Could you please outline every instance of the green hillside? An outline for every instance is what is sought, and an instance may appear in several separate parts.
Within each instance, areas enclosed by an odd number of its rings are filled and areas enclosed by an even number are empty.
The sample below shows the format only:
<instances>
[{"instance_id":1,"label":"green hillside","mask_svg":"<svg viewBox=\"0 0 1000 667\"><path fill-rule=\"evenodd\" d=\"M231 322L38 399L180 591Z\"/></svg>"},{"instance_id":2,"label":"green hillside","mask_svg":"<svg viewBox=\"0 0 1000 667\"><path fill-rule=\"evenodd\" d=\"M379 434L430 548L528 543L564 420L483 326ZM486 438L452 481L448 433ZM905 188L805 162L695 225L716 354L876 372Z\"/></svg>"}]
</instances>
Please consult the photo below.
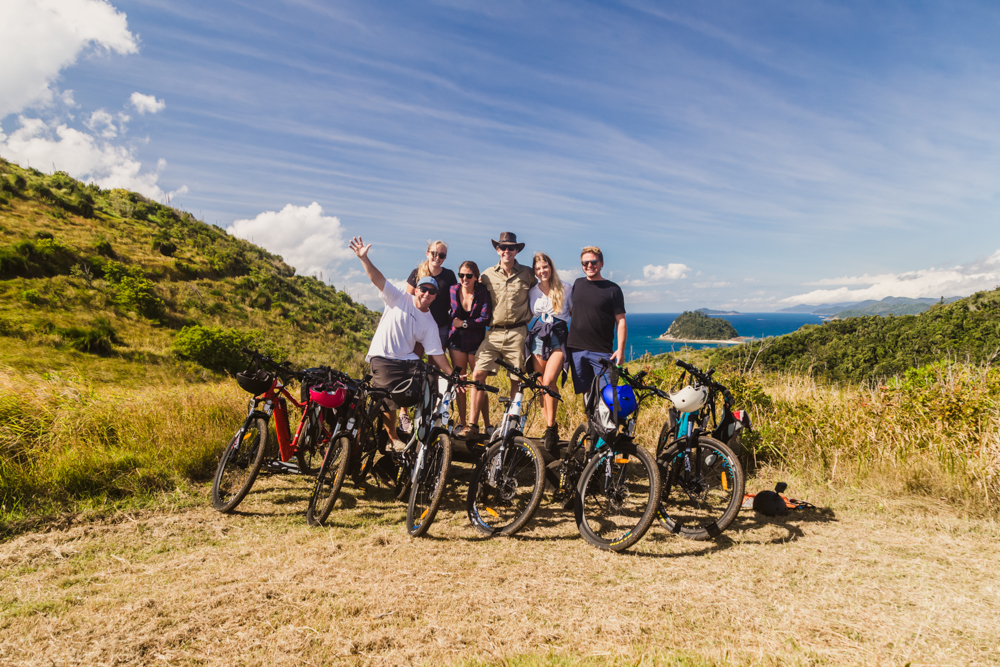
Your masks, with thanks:
<instances>
[{"instance_id":1,"label":"green hillside","mask_svg":"<svg viewBox=\"0 0 1000 667\"><path fill-rule=\"evenodd\" d=\"M672 338L684 340L727 340L740 336L731 323L723 319L709 316L699 311L686 311L677 317L670 325L665 335Z\"/></svg>"},{"instance_id":2,"label":"green hillside","mask_svg":"<svg viewBox=\"0 0 1000 667\"><path fill-rule=\"evenodd\" d=\"M357 374L379 315L352 301L346 294L311 277L300 276L278 256L195 219L192 215L123 190L102 190L59 173L50 176L0 160L0 538L6 521L57 511L113 508L150 502L159 495L202 485L213 473L222 445L243 417L247 397L226 374L246 365L238 349L244 345L262 348L303 367L324 363Z\"/></svg>"},{"instance_id":3,"label":"green hillside","mask_svg":"<svg viewBox=\"0 0 1000 667\"><path fill-rule=\"evenodd\" d=\"M231 353L243 343L262 345L302 363L356 364L379 317L344 294L312 277L299 276L280 257L196 219L190 214L151 201L135 193L84 185L61 172L50 176L0 160L0 359L5 366L44 373L83 364L94 378L132 376L127 364L167 365L190 371L192 363L214 371L234 370L243 362Z\"/></svg>"},{"instance_id":4,"label":"green hillside","mask_svg":"<svg viewBox=\"0 0 1000 667\"><path fill-rule=\"evenodd\" d=\"M1000 348L1000 289L977 293L955 302L935 305L922 314L902 316L868 316L831 321L821 325L806 325L796 332L770 340L757 359L762 368L805 373L834 380L861 380L887 377L949 357L979 363L992 359ZM734 350L717 350L712 357L715 363L737 360L744 352Z\"/></svg>"},{"instance_id":5,"label":"green hillside","mask_svg":"<svg viewBox=\"0 0 1000 667\"><path fill-rule=\"evenodd\" d=\"M959 300L960 297L951 297L947 299L942 298L940 302L925 298L917 299L901 297L888 297L879 301L862 302L842 311L836 313L833 317L844 318L853 317L899 315L916 315L924 312L937 303L949 303Z\"/></svg>"}]
</instances>

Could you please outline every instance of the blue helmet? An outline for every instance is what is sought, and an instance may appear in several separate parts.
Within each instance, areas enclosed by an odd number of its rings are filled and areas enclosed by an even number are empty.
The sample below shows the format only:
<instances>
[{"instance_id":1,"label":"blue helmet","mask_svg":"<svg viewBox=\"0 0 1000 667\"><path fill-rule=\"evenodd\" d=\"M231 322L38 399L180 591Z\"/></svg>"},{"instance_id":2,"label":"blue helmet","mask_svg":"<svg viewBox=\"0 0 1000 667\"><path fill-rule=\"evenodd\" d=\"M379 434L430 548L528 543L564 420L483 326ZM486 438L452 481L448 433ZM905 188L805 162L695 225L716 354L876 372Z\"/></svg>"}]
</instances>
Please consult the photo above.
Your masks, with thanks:
<instances>
[{"instance_id":1,"label":"blue helmet","mask_svg":"<svg viewBox=\"0 0 1000 667\"><path fill-rule=\"evenodd\" d=\"M630 385L625 384L617 387L618 399L619 407L618 418L626 417L632 413L637 409L637 401L633 390ZM602 397L604 402L610 410L614 409L614 403L613 392L615 389L611 384L607 384L602 391Z\"/></svg>"}]
</instances>

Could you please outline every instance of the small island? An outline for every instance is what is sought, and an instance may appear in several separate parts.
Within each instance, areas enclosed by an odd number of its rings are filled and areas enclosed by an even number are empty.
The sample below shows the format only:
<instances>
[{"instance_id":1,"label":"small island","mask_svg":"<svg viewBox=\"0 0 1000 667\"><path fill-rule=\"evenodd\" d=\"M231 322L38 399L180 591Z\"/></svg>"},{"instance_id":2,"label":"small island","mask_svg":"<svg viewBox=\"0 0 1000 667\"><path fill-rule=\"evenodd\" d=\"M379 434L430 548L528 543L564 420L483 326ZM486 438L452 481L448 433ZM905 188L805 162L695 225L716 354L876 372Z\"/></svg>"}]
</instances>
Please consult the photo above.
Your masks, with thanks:
<instances>
[{"instance_id":1,"label":"small island","mask_svg":"<svg viewBox=\"0 0 1000 667\"><path fill-rule=\"evenodd\" d=\"M695 312L686 311L675 319L671 324L668 329L659 339L674 342L732 344L743 342L738 333L731 323L721 318L710 317L702 312L694 311Z\"/></svg>"}]
</instances>

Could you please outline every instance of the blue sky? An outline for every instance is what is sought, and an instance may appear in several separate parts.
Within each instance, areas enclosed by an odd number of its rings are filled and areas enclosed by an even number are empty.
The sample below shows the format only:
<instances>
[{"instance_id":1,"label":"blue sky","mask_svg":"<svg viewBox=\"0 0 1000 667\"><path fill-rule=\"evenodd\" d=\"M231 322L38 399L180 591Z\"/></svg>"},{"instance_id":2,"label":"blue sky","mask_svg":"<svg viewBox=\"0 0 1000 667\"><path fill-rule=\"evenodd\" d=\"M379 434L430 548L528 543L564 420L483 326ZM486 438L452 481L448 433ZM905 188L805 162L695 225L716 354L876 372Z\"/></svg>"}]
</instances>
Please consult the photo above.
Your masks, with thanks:
<instances>
[{"instance_id":1,"label":"blue sky","mask_svg":"<svg viewBox=\"0 0 1000 667\"><path fill-rule=\"evenodd\" d=\"M447 267L472 258L484 266L495 259L489 240L510 229L533 250L546 251L567 275L578 275L579 247L596 243L606 251L606 273L624 286L630 311L667 312L706 306L765 312L797 303L962 294L1000 284L1000 46L1000 6L994 3L624 2L226 2L62 0L11 0L0 9L0 60L15 65L0 75L0 155L50 172L54 166L102 184L137 188L283 254L293 264L376 304L344 245L354 233L375 244L372 256L391 279L402 279L421 258L428 239L443 238L451 245Z\"/></svg>"}]
</instances>

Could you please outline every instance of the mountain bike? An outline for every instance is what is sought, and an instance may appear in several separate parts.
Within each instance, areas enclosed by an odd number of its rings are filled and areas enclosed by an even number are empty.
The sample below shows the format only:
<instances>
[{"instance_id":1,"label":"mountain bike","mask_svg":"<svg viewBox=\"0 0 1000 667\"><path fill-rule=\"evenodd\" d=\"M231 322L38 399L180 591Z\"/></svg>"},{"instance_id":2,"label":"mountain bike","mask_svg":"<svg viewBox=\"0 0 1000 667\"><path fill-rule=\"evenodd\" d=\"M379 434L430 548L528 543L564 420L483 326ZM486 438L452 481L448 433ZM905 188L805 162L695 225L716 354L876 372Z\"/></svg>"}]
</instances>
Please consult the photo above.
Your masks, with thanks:
<instances>
[{"instance_id":1,"label":"mountain bike","mask_svg":"<svg viewBox=\"0 0 1000 667\"><path fill-rule=\"evenodd\" d=\"M242 352L252 359L252 368L236 376L239 386L254 395L249 401L247 417L223 451L213 482L211 496L213 508L221 512L231 512L245 497L261 472L299 474L315 474L314 462L317 456L323 456L330 434L323 406L304 395L302 402L294 399L285 386L296 377L306 384L324 382L327 369L313 369L309 372L295 372L287 362L280 364L259 352L243 348ZM273 414L279 458L268 458L268 423ZM288 420L288 402L303 410L295 435L291 435Z\"/></svg>"},{"instance_id":2,"label":"mountain bike","mask_svg":"<svg viewBox=\"0 0 1000 667\"><path fill-rule=\"evenodd\" d=\"M539 505L544 488L545 463L541 450L534 442L522 436L532 406L541 392L561 400L560 394L539 383L540 373L527 374L498 358L495 362L520 380L520 386L513 398L503 397L498 399L506 409L479 462L469 486L467 498L467 512L472 525L484 535L513 535L529 521ZM527 405L523 405L524 388L533 390Z\"/></svg>"},{"instance_id":3,"label":"mountain bike","mask_svg":"<svg viewBox=\"0 0 1000 667\"><path fill-rule=\"evenodd\" d=\"M340 407L333 412L333 425L329 443L317 474L317 480L306 511L307 524L314 526L323 525L331 513L352 461L352 453L358 443L359 435L366 423L363 417L370 398L385 398L389 393L370 386L370 376L366 376L361 380L356 380L339 371L331 371L330 375L345 392Z\"/></svg>"},{"instance_id":4,"label":"mountain bike","mask_svg":"<svg viewBox=\"0 0 1000 667\"><path fill-rule=\"evenodd\" d=\"M450 415L451 406L460 387L475 386L481 390L496 392L496 388L470 380L462 380L457 373L444 374L434 366L417 361L417 376L422 384L422 395L412 420L413 429L402 451L391 453L390 458L398 466L397 481L397 499L409 493L406 521L407 532L414 537L424 535L434 520L445 488L451 460L451 433L455 425Z\"/></svg>"},{"instance_id":5,"label":"mountain bike","mask_svg":"<svg viewBox=\"0 0 1000 667\"><path fill-rule=\"evenodd\" d=\"M574 501L575 516L579 531L587 542L599 548L618 552L629 548L641 539L649 528L660 504L660 480L659 469L652 455L634 440L637 415L643 402L653 395L664 397L664 393L656 387L644 384L645 370L633 376L610 361L603 361L605 372L595 379L588 397L586 410L588 418L585 435L576 446L586 452L588 448L586 440L590 440L590 454L580 473ZM605 405L603 397L608 386L611 406ZM624 406L623 397L628 398L632 405ZM626 384L619 387L618 380L624 380Z\"/></svg>"},{"instance_id":6,"label":"mountain bike","mask_svg":"<svg viewBox=\"0 0 1000 667\"><path fill-rule=\"evenodd\" d=\"M745 480L743 468L735 452L721 441L703 433L727 433L731 425L734 433L750 426L750 419L743 410L738 420L732 408L734 400L728 389L712 379L714 369L704 372L689 364L679 360L675 363L690 374L694 381L692 388L702 396L692 404L679 405L679 393L671 394L670 416L662 428L657 448L657 462L660 467L662 483L661 498L657 518L668 531L695 541L718 537L738 515L743 500ZM715 424L716 396L721 393L723 397L723 418L720 424Z\"/></svg>"}]
</instances>

